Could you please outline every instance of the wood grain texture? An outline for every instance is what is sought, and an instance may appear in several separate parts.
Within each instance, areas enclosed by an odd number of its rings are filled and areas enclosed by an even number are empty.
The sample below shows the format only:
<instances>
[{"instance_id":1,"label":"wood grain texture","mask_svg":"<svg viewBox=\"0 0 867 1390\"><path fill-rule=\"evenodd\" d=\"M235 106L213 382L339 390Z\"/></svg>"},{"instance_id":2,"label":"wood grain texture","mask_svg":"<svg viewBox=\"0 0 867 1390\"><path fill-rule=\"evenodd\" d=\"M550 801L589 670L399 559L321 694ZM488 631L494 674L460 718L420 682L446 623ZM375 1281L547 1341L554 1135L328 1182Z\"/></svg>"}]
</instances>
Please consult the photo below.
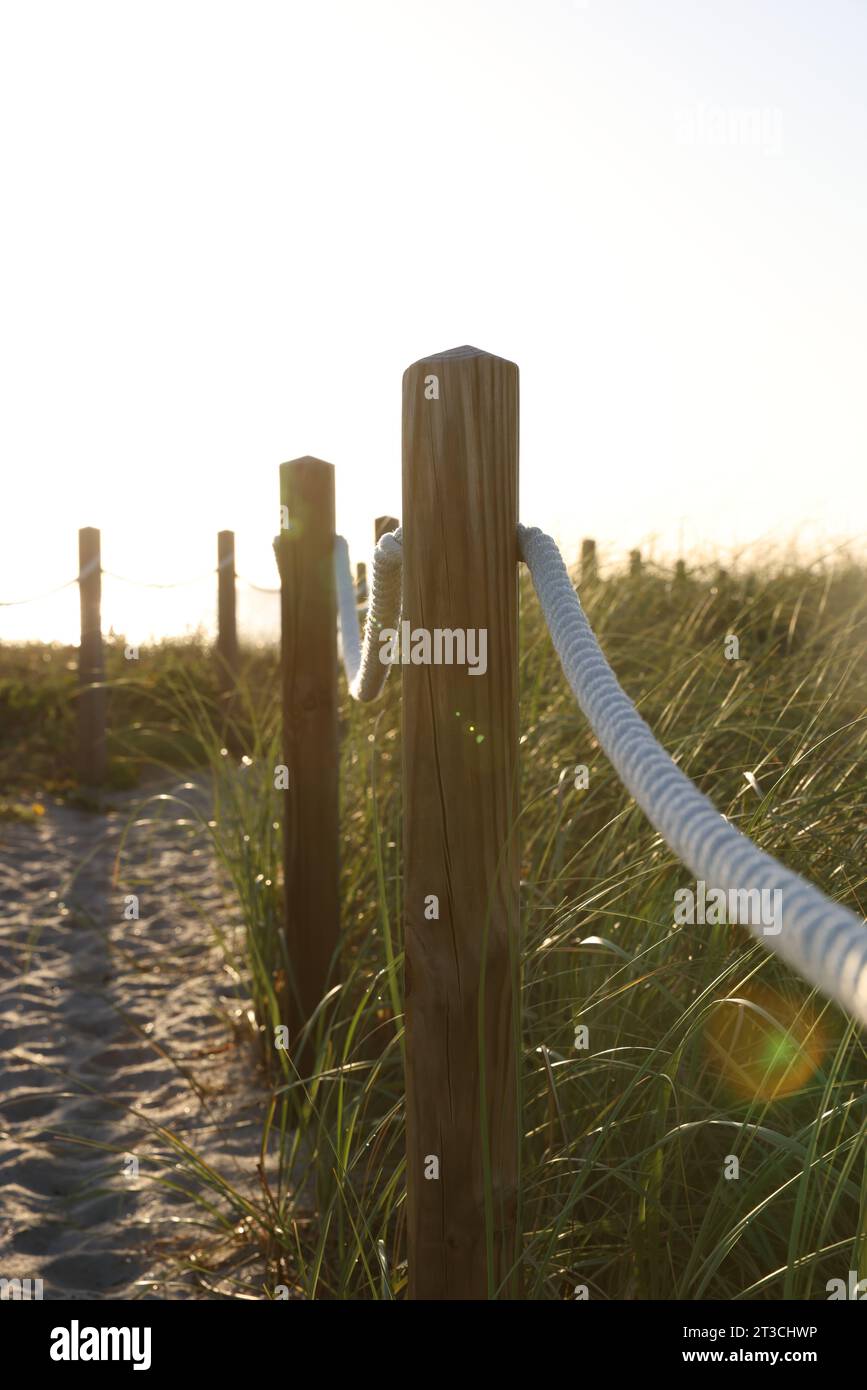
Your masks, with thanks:
<instances>
[{"instance_id":1,"label":"wood grain texture","mask_svg":"<svg viewBox=\"0 0 867 1390\"><path fill-rule=\"evenodd\" d=\"M281 465L281 503L288 507L289 527L279 538L276 546L281 578L281 672L283 720L283 759L290 777L283 816L285 927L291 974L285 1015L293 1039L311 1016L335 977L339 930L337 647L336 642L336 599L333 561L335 533L334 466L309 456ZM297 1053L296 1066L311 1061L310 1047Z\"/></svg>"},{"instance_id":2,"label":"wood grain texture","mask_svg":"<svg viewBox=\"0 0 867 1390\"><path fill-rule=\"evenodd\" d=\"M404 890L407 1093L407 1218L410 1297L418 1298L483 1298L516 1290L508 1276L517 1255L516 1040L519 1034L518 948L519 902L517 834L518 794L517 570L518 370L514 364L471 347L426 358L406 370L403 385L403 616L414 628L487 629L487 673L475 676L459 665L403 665ZM439 898L439 921L425 918L425 901L431 894ZM439 1157L440 1179L424 1177L426 1158ZM484 1173L487 1147L491 1178L487 1224ZM439 398L426 399L425 383L434 375Z\"/></svg>"},{"instance_id":3,"label":"wood grain texture","mask_svg":"<svg viewBox=\"0 0 867 1390\"><path fill-rule=\"evenodd\" d=\"M81 630L79 654L79 778L82 783L96 786L104 781L106 770L106 700L101 622L101 549L99 528L86 527L79 530L79 577Z\"/></svg>"}]
</instances>

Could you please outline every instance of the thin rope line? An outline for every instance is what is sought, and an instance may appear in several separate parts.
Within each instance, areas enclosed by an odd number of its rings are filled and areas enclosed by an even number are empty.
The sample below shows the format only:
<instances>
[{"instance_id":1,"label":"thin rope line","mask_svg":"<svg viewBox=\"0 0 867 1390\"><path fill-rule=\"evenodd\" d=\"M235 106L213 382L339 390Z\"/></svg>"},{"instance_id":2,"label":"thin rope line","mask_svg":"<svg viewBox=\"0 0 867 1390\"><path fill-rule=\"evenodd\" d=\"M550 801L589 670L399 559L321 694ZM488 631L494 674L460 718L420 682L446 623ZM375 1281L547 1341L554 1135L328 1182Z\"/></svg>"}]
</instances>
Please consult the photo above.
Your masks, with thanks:
<instances>
[{"instance_id":1,"label":"thin rope line","mask_svg":"<svg viewBox=\"0 0 867 1390\"><path fill-rule=\"evenodd\" d=\"M34 602L50 597L78 583L79 581L79 575L49 590L29 597L16 600L6 601L0 601L0 607L4 607L25 605Z\"/></svg>"}]
</instances>

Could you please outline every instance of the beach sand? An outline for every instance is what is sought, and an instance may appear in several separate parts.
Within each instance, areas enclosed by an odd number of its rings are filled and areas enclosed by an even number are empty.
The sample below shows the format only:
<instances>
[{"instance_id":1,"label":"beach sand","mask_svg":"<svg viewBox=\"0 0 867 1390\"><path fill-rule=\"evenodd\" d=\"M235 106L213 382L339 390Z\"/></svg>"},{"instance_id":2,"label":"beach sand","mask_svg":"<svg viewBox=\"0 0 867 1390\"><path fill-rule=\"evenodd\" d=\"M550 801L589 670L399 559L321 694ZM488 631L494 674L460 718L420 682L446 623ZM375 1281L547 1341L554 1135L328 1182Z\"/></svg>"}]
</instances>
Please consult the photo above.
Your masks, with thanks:
<instances>
[{"instance_id":1,"label":"beach sand","mask_svg":"<svg viewBox=\"0 0 867 1390\"><path fill-rule=\"evenodd\" d=\"M205 832L171 800L143 800L142 792L112 798L116 809L100 814L50 804L37 824L0 824L0 1279L42 1279L44 1299L190 1297L237 1291L237 1285L197 1276L189 1254L209 1239L189 1223L203 1219L191 1197L153 1180L162 1174L189 1191L193 1181L155 1126L171 1129L241 1190L256 1191L263 1087L242 1029L247 1003L213 942L211 922L231 935L239 929L232 894L221 879ZM177 794L206 813L206 794L187 784ZM247 1295L264 1296L254 1263L239 1279L249 1281ZM139 898L139 920L125 918L132 894Z\"/></svg>"}]
</instances>

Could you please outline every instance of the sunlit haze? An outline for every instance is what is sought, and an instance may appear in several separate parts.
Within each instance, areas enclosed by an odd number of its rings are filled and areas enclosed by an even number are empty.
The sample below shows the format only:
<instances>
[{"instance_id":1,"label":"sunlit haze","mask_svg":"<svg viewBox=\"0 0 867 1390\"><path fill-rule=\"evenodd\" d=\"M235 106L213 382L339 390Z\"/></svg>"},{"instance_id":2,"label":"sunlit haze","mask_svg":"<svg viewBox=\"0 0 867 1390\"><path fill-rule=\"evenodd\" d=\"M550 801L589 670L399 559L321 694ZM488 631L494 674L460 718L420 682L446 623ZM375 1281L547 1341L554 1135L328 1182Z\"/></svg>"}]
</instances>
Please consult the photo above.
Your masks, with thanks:
<instances>
[{"instance_id":1,"label":"sunlit haze","mask_svg":"<svg viewBox=\"0 0 867 1390\"><path fill-rule=\"evenodd\" d=\"M104 622L134 639L213 623L217 529L235 529L239 574L266 588L274 585L279 462L310 452L336 464L338 522L356 560L367 558L375 514L400 513L401 373L414 359L467 342L509 358L521 367L521 519L551 530L572 555L588 534L612 566L638 543L659 555L798 545L810 558L864 539L867 200L865 196L867 7L851 0L696 3L692 0L394 0L310 4L21 4L0 10L0 117L3 129L2 352L0 601L23 599L75 576L79 526L100 526L105 570L158 584L204 575L200 583L168 592L105 581ZM77 637L76 587L46 602L0 609L0 639ZM276 601L247 590L238 598L241 633L273 623Z\"/></svg>"}]
</instances>

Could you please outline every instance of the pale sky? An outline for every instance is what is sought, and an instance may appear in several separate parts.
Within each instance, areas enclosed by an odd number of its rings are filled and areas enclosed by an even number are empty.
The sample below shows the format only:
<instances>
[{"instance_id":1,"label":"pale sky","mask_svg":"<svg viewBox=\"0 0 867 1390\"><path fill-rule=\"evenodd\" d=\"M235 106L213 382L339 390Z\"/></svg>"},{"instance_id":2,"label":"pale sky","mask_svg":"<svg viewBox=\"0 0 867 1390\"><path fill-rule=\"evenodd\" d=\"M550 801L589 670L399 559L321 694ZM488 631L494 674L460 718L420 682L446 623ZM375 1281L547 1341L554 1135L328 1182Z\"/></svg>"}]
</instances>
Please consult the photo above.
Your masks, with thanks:
<instances>
[{"instance_id":1,"label":"pale sky","mask_svg":"<svg viewBox=\"0 0 867 1390\"><path fill-rule=\"evenodd\" d=\"M424 355L468 342L517 361L521 371L521 520L552 530L571 555L589 534L612 560L655 535L657 552L725 551L763 537L777 546L797 538L810 555L864 533L867 351L867 4L862 0L340 0L280 3L45 3L0 5L2 500L0 511L0 600L46 589L76 573L78 526L101 526L105 568L160 583L205 573L215 564L216 530L235 528L239 572L273 586L279 461L312 452L337 465L338 522L356 559L365 558L376 513L400 511L400 397L403 368ZM212 582L171 595L106 586L106 616L133 637L212 619ZM0 610L0 638L76 636L75 589L49 603Z\"/></svg>"}]
</instances>

